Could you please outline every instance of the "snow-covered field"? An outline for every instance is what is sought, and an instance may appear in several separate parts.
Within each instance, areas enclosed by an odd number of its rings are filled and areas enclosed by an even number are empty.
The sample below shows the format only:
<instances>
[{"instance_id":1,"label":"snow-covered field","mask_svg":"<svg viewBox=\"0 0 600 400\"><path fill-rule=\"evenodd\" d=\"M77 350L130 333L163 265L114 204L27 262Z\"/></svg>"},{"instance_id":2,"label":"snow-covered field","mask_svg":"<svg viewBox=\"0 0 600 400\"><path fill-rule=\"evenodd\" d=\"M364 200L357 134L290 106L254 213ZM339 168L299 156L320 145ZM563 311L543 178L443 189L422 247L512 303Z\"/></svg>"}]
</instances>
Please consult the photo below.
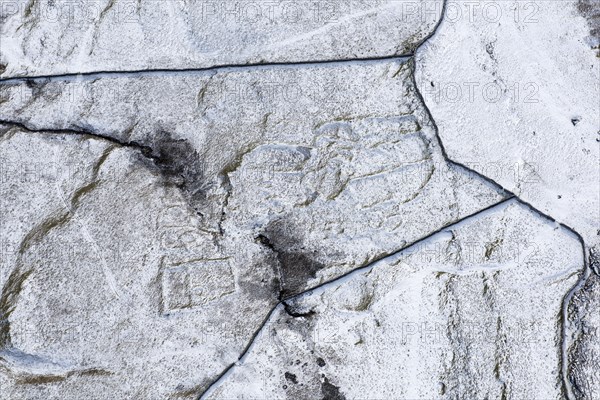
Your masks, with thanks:
<instances>
[{"instance_id":1,"label":"snow-covered field","mask_svg":"<svg viewBox=\"0 0 600 400\"><path fill-rule=\"evenodd\" d=\"M88 0L0 0L0 400L27 399L87 400L240 399L410 400L453 399L600 399L600 3L590 0Z\"/></svg>"}]
</instances>

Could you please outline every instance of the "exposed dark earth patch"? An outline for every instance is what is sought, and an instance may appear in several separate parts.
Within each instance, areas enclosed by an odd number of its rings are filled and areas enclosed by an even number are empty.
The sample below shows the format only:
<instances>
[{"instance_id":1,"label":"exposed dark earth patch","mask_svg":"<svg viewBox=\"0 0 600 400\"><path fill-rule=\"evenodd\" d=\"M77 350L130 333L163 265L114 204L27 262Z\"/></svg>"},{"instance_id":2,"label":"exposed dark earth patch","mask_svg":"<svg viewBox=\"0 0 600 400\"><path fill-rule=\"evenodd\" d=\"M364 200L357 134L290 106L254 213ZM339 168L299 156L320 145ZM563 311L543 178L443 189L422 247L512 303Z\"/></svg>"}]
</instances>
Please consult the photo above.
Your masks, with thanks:
<instances>
[{"instance_id":1,"label":"exposed dark earth patch","mask_svg":"<svg viewBox=\"0 0 600 400\"><path fill-rule=\"evenodd\" d=\"M590 36L586 40L590 45L594 49L598 50L597 55L600 58L600 2L596 0L579 0L577 7L581 15L585 17L587 21L590 28Z\"/></svg>"},{"instance_id":2,"label":"exposed dark earth patch","mask_svg":"<svg viewBox=\"0 0 600 400\"><path fill-rule=\"evenodd\" d=\"M315 254L304 250L301 240L297 239L290 224L287 224L285 220L277 220L268 225L265 232L258 236L257 240L262 244L271 249L276 253L280 265L281 283L281 297L284 299L302 292L306 288L306 284L312 279L316 278L317 272L325 267L325 265L315 260Z\"/></svg>"},{"instance_id":3,"label":"exposed dark earth patch","mask_svg":"<svg viewBox=\"0 0 600 400\"><path fill-rule=\"evenodd\" d=\"M289 372L284 373L286 380L294 384L297 384L298 382L296 375Z\"/></svg>"},{"instance_id":4,"label":"exposed dark earth patch","mask_svg":"<svg viewBox=\"0 0 600 400\"><path fill-rule=\"evenodd\" d=\"M324 380L321 385L321 392L323 396L322 400L346 400L346 397L340 392L340 388L330 383L328 379L324 376Z\"/></svg>"}]
</instances>

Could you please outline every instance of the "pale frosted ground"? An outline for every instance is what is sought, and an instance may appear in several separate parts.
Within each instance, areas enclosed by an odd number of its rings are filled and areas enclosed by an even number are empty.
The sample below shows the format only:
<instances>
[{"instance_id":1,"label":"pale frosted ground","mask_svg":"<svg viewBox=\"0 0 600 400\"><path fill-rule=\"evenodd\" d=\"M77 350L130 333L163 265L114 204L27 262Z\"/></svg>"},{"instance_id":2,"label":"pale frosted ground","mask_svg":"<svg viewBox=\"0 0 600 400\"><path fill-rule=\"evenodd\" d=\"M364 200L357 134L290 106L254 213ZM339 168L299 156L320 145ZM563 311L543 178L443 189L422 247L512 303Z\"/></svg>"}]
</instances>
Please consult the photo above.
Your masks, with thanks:
<instances>
[{"instance_id":1,"label":"pale frosted ground","mask_svg":"<svg viewBox=\"0 0 600 400\"><path fill-rule=\"evenodd\" d=\"M600 3L589 0L458 1L454 0L248 1L0 0L0 399L159 399L404 399L600 399L600 30Z\"/></svg>"}]
</instances>

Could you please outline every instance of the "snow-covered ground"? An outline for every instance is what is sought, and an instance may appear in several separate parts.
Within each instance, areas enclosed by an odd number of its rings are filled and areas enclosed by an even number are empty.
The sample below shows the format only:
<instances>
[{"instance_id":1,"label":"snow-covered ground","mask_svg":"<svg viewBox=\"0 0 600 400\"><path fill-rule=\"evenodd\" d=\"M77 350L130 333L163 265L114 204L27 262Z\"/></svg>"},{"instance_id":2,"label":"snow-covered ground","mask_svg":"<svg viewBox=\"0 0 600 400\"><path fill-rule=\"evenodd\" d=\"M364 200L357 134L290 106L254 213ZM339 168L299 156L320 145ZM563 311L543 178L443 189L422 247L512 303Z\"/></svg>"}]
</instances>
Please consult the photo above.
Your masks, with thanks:
<instances>
[{"instance_id":1,"label":"snow-covered ground","mask_svg":"<svg viewBox=\"0 0 600 400\"><path fill-rule=\"evenodd\" d=\"M0 400L25 399L212 399L595 399L600 398L600 83L600 4L589 0L425 0L274 1L0 0Z\"/></svg>"}]
</instances>

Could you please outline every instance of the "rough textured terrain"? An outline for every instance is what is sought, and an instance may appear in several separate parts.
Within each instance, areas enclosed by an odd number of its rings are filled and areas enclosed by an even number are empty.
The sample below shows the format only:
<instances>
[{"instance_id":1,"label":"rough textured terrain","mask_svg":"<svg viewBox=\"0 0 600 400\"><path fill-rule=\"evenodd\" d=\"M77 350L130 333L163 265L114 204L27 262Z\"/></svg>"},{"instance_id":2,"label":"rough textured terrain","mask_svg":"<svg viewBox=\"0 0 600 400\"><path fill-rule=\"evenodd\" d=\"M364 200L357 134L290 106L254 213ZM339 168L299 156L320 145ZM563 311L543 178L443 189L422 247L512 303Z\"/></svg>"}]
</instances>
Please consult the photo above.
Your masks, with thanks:
<instances>
[{"instance_id":1,"label":"rough textured terrain","mask_svg":"<svg viewBox=\"0 0 600 400\"><path fill-rule=\"evenodd\" d=\"M450 11L432 39L426 43L418 54L416 81L436 123L448 157L489 177L545 213L577 230L591 246L600 244L600 194L596 184L600 181L600 156L600 71L598 56L585 16L580 13L577 1L544 1L540 2L491 2L473 12L473 18L454 20ZM461 10L462 3L449 0L449 10ZM562 23L548 29L558 18ZM596 6L594 13L600 15L600 6Z\"/></svg>"},{"instance_id":2,"label":"rough textured terrain","mask_svg":"<svg viewBox=\"0 0 600 400\"><path fill-rule=\"evenodd\" d=\"M287 301L288 308L279 307L241 365L235 368L207 398L302 398L320 398L331 384L342 399L360 398L362 393L369 393L370 398L531 398L531 386L536 388L536 399L561 399L561 339L562 297L576 282L584 267L579 241L572 233L562 229L513 200L486 213L453 226L425 241L344 279Z\"/></svg>"},{"instance_id":3,"label":"rough textured terrain","mask_svg":"<svg viewBox=\"0 0 600 400\"><path fill-rule=\"evenodd\" d=\"M600 249L600 30L600 4L592 1L481 2L469 10L469 18L464 18L465 6L461 1L448 0L446 14L434 36L420 50L416 57L416 81L435 123L447 157L488 177L547 215L575 230L585 243L587 263L593 274L585 273L575 291L565 298L573 301L566 325L565 352L566 397L593 399L600 396L600 379L596 372L600 366L597 355L599 322L596 298L600 295L596 281L600 268L597 260Z\"/></svg>"},{"instance_id":4,"label":"rough textured terrain","mask_svg":"<svg viewBox=\"0 0 600 400\"><path fill-rule=\"evenodd\" d=\"M33 0L3 1L1 14L3 54L0 58L0 77L51 75L100 71L130 71L135 70L204 68L219 65L239 64L282 63L395 56L410 54L432 31L442 12L442 0L428 0L418 3L411 0L357 0L345 1L279 0L235 1L135 0L94 0L83 2Z\"/></svg>"},{"instance_id":5,"label":"rough textured terrain","mask_svg":"<svg viewBox=\"0 0 600 400\"><path fill-rule=\"evenodd\" d=\"M114 400L227 399L599 399L600 393L600 6L589 0L507 2L439 0L274 1L0 0L0 399Z\"/></svg>"},{"instance_id":6,"label":"rough textured terrain","mask_svg":"<svg viewBox=\"0 0 600 400\"><path fill-rule=\"evenodd\" d=\"M199 230L200 223L177 188L166 184L158 168L150 166L141 152L84 135L36 133L10 128L2 135L2 153L11 155L10 163L15 179L2 184L3 204L3 254L1 311L3 315L0 364L8 382L1 387L4 398L108 398L96 393L103 391L113 398L164 398L168 395L199 391L237 357L277 301L279 284L273 255L254 242L246 243L244 254L239 253L240 241L214 240L213 236ZM37 167L30 173L20 174L33 166Z\"/></svg>"},{"instance_id":7,"label":"rough textured terrain","mask_svg":"<svg viewBox=\"0 0 600 400\"><path fill-rule=\"evenodd\" d=\"M27 83L13 83L0 89L4 101L0 106L0 119L21 123L32 129L65 129L82 130L147 147L165 175L181 187L191 206L201 215L202 229L217 235L256 238L277 254L281 267L283 291L287 296L341 275L415 241L447 225L504 199L504 193L461 167L449 165L443 157L431 123L411 81L412 63L404 59L350 63L312 64L292 67L240 68L171 76L151 75ZM95 97L94 93L113 93L116 98L126 99L126 108L108 95Z\"/></svg>"}]
</instances>

